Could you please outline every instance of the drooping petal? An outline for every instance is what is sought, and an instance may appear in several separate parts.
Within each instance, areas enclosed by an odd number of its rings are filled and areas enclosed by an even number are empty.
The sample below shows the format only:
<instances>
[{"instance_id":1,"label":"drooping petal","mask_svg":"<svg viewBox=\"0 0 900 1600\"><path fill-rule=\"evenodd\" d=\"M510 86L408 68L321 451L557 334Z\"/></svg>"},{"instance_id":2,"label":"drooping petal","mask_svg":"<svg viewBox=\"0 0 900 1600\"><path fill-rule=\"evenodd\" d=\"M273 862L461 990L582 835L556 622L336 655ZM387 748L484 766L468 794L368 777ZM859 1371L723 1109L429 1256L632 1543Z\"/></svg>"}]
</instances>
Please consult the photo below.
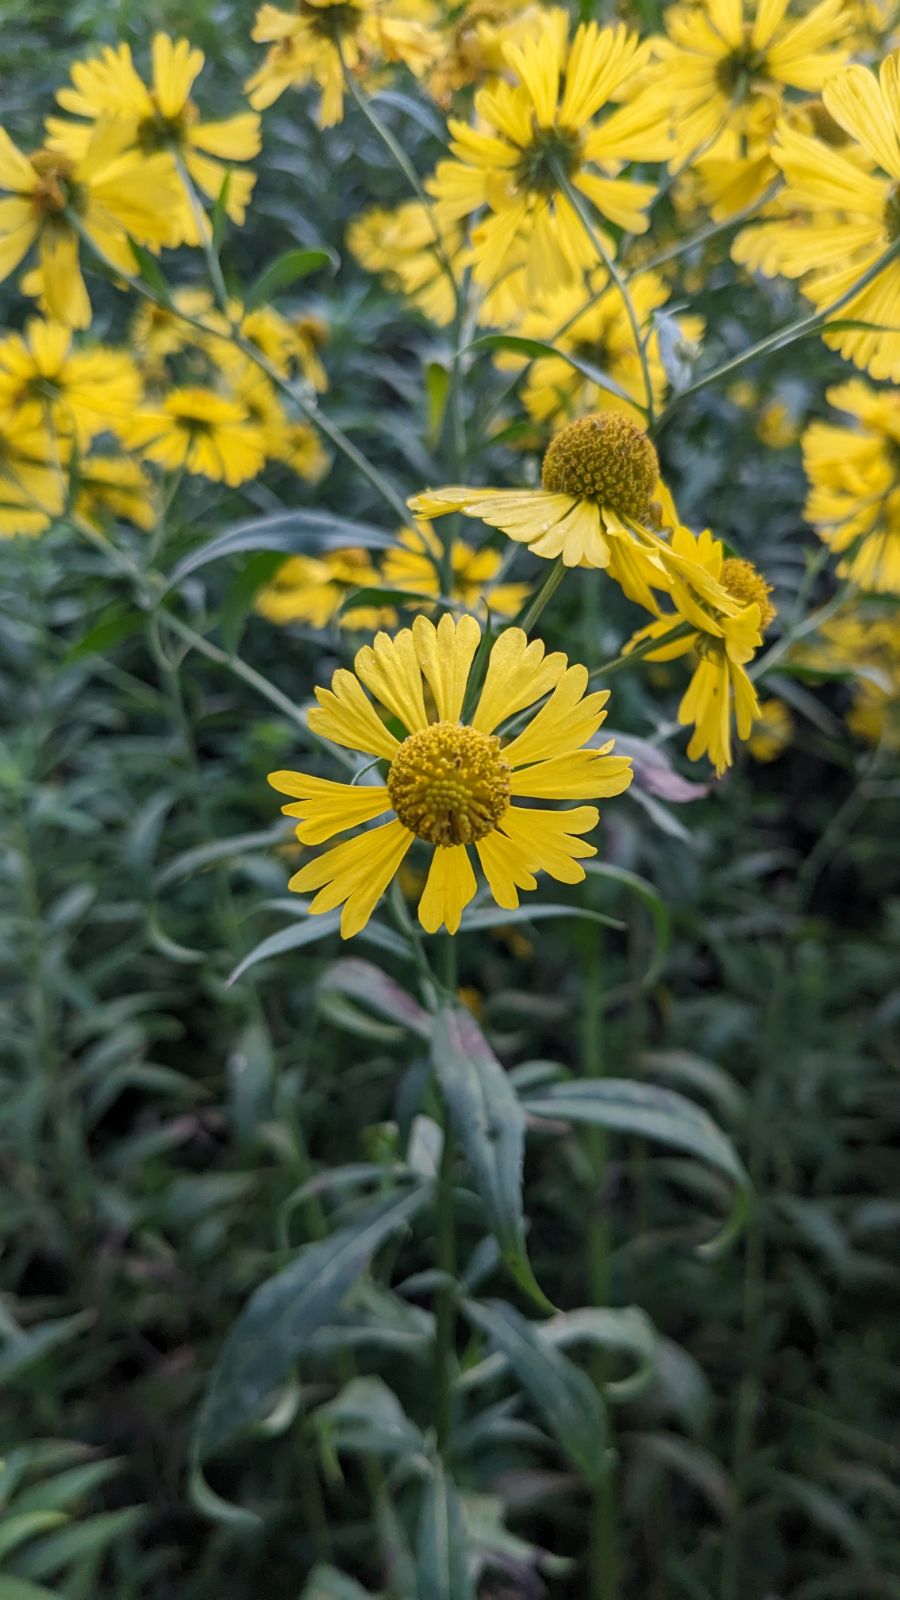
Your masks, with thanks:
<instances>
[{"instance_id":1,"label":"drooping petal","mask_svg":"<svg viewBox=\"0 0 900 1600\"><path fill-rule=\"evenodd\" d=\"M268 775L268 781L278 792L296 797L296 802L281 807L283 814L302 819L295 833L300 842L312 845L321 843L338 833L372 820L391 808L387 787L380 785L352 785L291 771L278 771Z\"/></svg>"},{"instance_id":2,"label":"drooping petal","mask_svg":"<svg viewBox=\"0 0 900 1600\"><path fill-rule=\"evenodd\" d=\"M306 865L290 879L288 888L296 892L319 889L309 908L311 914L322 913L342 904L341 937L348 938L359 932L367 923L377 902L394 875L413 841L414 835L397 820L393 820L337 845Z\"/></svg>"},{"instance_id":3,"label":"drooping petal","mask_svg":"<svg viewBox=\"0 0 900 1600\"><path fill-rule=\"evenodd\" d=\"M531 891L537 887L537 882L531 871L524 865L520 850L514 841L501 832L496 831L487 835L475 845L492 895L497 904L505 909L513 910L519 906L518 889Z\"/></svg>"},{"instance_id":4,"label":"drooping petal","mask_svg":"<svg viewBox=\"0 0 900 1600\"><path fill-rule=\"evenodd\" d=\"M481 639L481 630L476 620L470 616L462 616L456 623L451 616L444 614L436 629L429 619L419 616L414 620L412 632L419 663L433 695L439 719L445 721L459 721L472 662Z\"/></svg>"},{"instance_id":5,"label":"drooping petal","mask_svg":"<svg viewBox=\"0 0 900 1600\"><path fill-rule=\"evenodd\" d=\"M319 705L310 710L307 721L311 730L337 744L367 753L392 759L400 744L380 720L357 678L348 669L338 669L333 676L330 690L317 688L315 692Z\"/></svg>"},{"instance_id":6,"label":"drooping petal","mask_svg":"<svg viewBox=\"0 0 900 1600\"><path fill-rule=\"evenodd\" d=\"M477 884L466 847L457 846L435 848L426 884L418 908L419 921L427 933L436 933L442 925L452 935L458 931L462 912L476 892Z\"/></svg>"},{"instance_id":7,"label":"drooping petal","mask_svg":"<svg viewBox=\"0 0 900 1600\"><path fill-rule=\"evenodd\" d=\"M577 859L596 855L596 847L578 836L593 829L599 821L599 813L595 806L585 806L559 811L510 806L499 826L517 849L522 866L531 871L543 870L559 882L578 883L586 876Z\"/></svg>"},{"instance_id":8,"label":"drooping petal","mask_svg":"<svg viewBox=\"0 0 900 1600\"><path fill-rule=\"evenodd\" d=\"M386 632L378 632L371 646L365 646L357 654L354 664L356 673L372 694L397 717L409 733L425 727L428 721L424 700L421 670L411 629L405 628L392 639Z\"/></svg>"},{"instance_id":9,"label":"drooping petal","mask_svg":"<svg viewBox=\"0 0 900 1600\"><path fill-rule=\"evenodd\" d=\"M539 639L528 642L526 634L519 628L509 628L502 633L492 648L484 684L471 724L481 732L492 733L501 722L540 699L552 689L566 671L567 657L560 651L545 656L545 647Z\"/></svg>"}]
</instances>

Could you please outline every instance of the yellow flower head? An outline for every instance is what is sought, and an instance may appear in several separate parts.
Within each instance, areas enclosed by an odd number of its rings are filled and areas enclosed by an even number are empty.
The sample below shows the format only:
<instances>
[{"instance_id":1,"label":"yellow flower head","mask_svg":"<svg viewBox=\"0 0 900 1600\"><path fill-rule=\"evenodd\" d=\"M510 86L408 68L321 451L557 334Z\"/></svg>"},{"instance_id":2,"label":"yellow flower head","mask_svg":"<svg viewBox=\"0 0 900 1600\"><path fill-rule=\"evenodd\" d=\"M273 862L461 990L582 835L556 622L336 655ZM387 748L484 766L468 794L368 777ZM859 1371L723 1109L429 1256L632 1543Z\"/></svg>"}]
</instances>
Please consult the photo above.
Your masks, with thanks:
<instances>
[{"instance_id":1,"label":"yellow flower head","mask_svg":"<svg viewBox=\"0 0 900 1600\"><path fill-rule=\"evenodd\" d=\"M852 703L846 717L847 724L854 736L890 751L900 751L900 621L895 607L888 614L876 602L854 600L822 625L814 639L794 644L792 659L825 672L853 678Z\"/></svg>"},{"instance_id":2,"label":"yellow flower head","mask_svg":"<svg viewBox=\"0 0 900 1600\"><path fill-rule=\"evenodd\" d=\"M345 784L290 771L271 773L269 783L294 801L282 810L300 819L296 837L310 846L392 812L390 820L330 849L300 869L288 885L297 892L317 891L309 909L313 914L343 906L340 931L345 938L361 931L416 838L434 849L417 915L426 932L455 931L477 887L469 851L474 847L494 900L505 909L516 909L521 889L535 889L538 870L568 884L584 879L580 859L597 852L579 836L597 826L598 812L593 804L559 811L515 802L593 798L621 793L631 781L630 760L611 755L612 741L585 749L605 718L606 691L587 694L588 672L514 628L501 634L491 651L484 683L470 719L462 721L470 670L482 636L475 619L443 617L437 627L422 616L393 638L382 632L356 656L354 673L339 669L329 690L317 689L318 707L309 713L309 725L318 735L388 763L383 785ZM515 736L502 734L503 724L547 695L547 701ZM381 704L396 732L380 718L365 689Z\"/></svg>"},{"instance_id":3,"label":"yellow flower head","mask_svg":"<svg viewBox=\"0 0 900 1600\"><path fill-rule=\"evenodd\" d=\"M361 77L377 62L402 62L420 76L439 51L439 38L415 16L403 15L403 7L387 0L299 0L295 13L265 3L258 11L251 38L270 46L264 62L246 83L251 105L260 110L270 106L288 87L302 88L313 81L321 91L319 118L322 127L330 127L343 120L344 68Z\"/></svg>"},{"instance_id":4,"label":"yellow flower head","mask_svg":"<svg viewBox=\"0 0 900 1600\"><path fill-rule=\"evenodd\" d=\"M379 586L380 576L367 550L348 548L330 551L318 556L295 555L290 557L280 565L271 580L258 591L255 603L256 610L269 621L281 625L294 622L321 629L338 619L344 627L368 629L377 626L383 618L374 608L358 608L341 613L342 604L357 589Z\"/></svg>"},{"instance_id":5,"label":"yellow flower head","mask_svg":"<svg viewBox=\"0 0 900 1600\"><path fill-rule=\"evenodd\" d=\"M265 446L262 431L250 418L245 407L200 385L171 389L157 409L147 409L137 412L124 432L126 442L169 471L183 467L188 473L200 475L234 486L256 475L265 463Z\"/></svg>"},{"instance_id":6,"label":"yellow flower head","mask_svg":"<svg viewBox=\"0 0 900 1600\"><path fill-rule=\"evenodd\" d=\"M472 610L483 601L496 619L509 620L518 613L530 593L530 584L495 583L502 564L501 553L490 549L476 550L462 539L453 539L450 552L452 575L450 598ZM399 544L386 550L382 563L383 581L390 586L438 598L441 592L440 569L442 545L428 522L419 522L414 526L400 529Z\"/></svg>"},{"instance_id":7,"label":"yellow flower head","mask_svg":"<svg viewBox=\"0 0 900 1600\"><path fill-rule=\"evenodd\" d=\"M130 275L136 267L128 236L153 249L170 241L173 213L180 201L169 155L147 155L130 147L128 126L104 121L94 126L77 158L48 147L26 158L0 128L0 189L9 197L0 199L0 282L15 270L36 243L40 265L39 288L51 318L69 327L86 328L91 321L91 307L78 260L82 234L108 263Z\"/></svg>"},{"instance_id":8,"label":"yellow flower head","mask_svg":"<svg viewBox=\"0 0 900 1600\"><path fill-rule=\"evenodd\" d=\"M804 463L810 487L804 514L828 546L843 557L836 571L871 592L900 594L900 395L894 390L877 391L856 378L826 391L831 405L856 421L847 425L812 421L802 440Z\"/></svg>"},{"instance_id":9,"label":"yellow flower head","mask_svg":"<svg viewBox=\"0 0 900 1600\"><path fill-rule=\"evenodd\" d=\"M839 319L867 323L868 327L840 327L822 333L826 343L878 379L900 380L900 50L883 61L878 77L862 66L852 65L827 80L821 98L830 117L847 136L846 148L781 123L773 154L786 179L780 202L788 220L779 217L755 230L735 248L736 259L752 262L770 276L778 272L802 279L801 290L819 308L838 301L891 250L895 253L874 278L842 304Z\"/></svg>"},{"instance_id":10,"label":"yellow flower head","mask_svg":"<svg viewBox=\"0 0 900 1600\"><path fill-rule=\"evenodd\" d=\"M762 642L762 635L776 614L770 598L771 587L750 561L724 555L723 545L706 530L697 537L685 527L677 527L672 538L673 555L682 563L674 572L670 595L675 608L632 636L628 648L665 638L681 623L685 625L679 637L646 654L650 661L671 660L694 651L699 659L678 710L678 721L695 726L687 754L692 761L707 754L719 777L732 762L731 719L734 711L738 736L745 741L759 709L756 694L745 668ZM693 574L706 572L714 585L704 592Z\"/></svg>"},{"instance_id":11,"label":"yellow flower head","mask_svg":"<svg viewBox=\"0 0 900 1600\"><path fill-rule=\"evenodd\" d=\"M661 161L669 153L668 108L660 96L642 97L600 118L600 113L634 76L650 50L622 25L601 30L595 22L580 25L569 42L567 13L556 8L542 13L525 39L506 43L504 53L510 77L477 91L473 126L450 118L451 147L456 160L441 162L427 186L437 201L442 225L473 216L486 206L488 215L472 229L472 256L476 281L490 288L507 268L514 246L524 251L529 296L551 294L596 264L596 248L564 190L563 178L594 206L601 216L631 232L643 232L648 225L645 210L655 194L654 185L616 176L623 161Z\"/></svg>"},{"instance_id":12,"label":"yellow flower head","mask_svg":"<svg viewBox=\"0 0 900 1600\"><path fill-rule=\"evenodd\" d=\"M453 12L443 32L440 55L428 75L427 84L430 95L445 109L449 107L455 92L503 73L505 66L503 51L505 44L521 39L532 29L540 10L535 4L523 4L521 0L469 0L462 9Z\"/></svg>"},{"instance_id":13,"label":"yellow flower head","mask_svg":"<svg viewBox=\"0 0 900 1600\"><path fill-rule=\"evenodd\" d=\"M794 19L788 16L790 0L701 0L695 5L670 5L663 18L667 39L658 47L660 61L655 80L671 108L677 141L672 163L680 168L686 156L700 151L732 124L746 132L742 109L760 95L776 101L786 87L809 91L819 90L827 76L845 63L846 51L835 48L846 29L845 0L823 0L810 11Z\"/></svg>"},{"instance_id":14,"label":"yellow flower head","mask_svg":"<svg viewBox=\"0 0 900 1600\"><path fill-rule=\"evenodd\" d=\"M55 441L46 427L29 425L27 417L0 415L0 538L22 534L34 535L45 531L65 508L68 482L66 470L67 454L66 441Z\"/></svg>"},{"instance_id":15,"label":"yellow flower head","mask_svg":"<svg viewBox=\"0 0 900 1600\"><path fill-rule=\"evenodd\" d=\"M450 274L460 283L463 275L463 232L458 224L439 224L433 212L416 200L392 210L375 207L353 220L347 230L347 244L355 258L366 271L382 275L389 288L404 295L432 321L441 326L449 325L455 313L456 299Z\"/></svg>"},{"instance_id":16,"label":"yellow flower head","mask_svg":"<svg viewBox=\"0 0 900 1600\"><path fill-rule=\"evenodd\" d=\"M417 518L434 518L457 510L502 530L513 540L527 545L534 554L549 559L561 557L566 566L583 566L606 569L632 599L655 611L650 586L668 587L662 563L667 547L651 526L661 514L657 501L661 493L656 452L648 436L631 418L619 413L601 412L572 422L552 439L544 458L541 489L514 490L449 487L417 495L408 502Z\"/></svg>"},{"instance_id":17,"label":"yellow flower head","mask_svg":"<svg viewBox=\"0 0 900 1600\"><path fill-rule=\"evenodd\" d=\"M118 432L142 399L140 376L130 357L122 351L97 346L92 349L72 350L72 334L64 325L33 319L28 324L25 335L12 334L0 341L0 412L17 413L27 427L36 428L48 423L57 434L75 435L81 448L106 429Z\"/></svg>"},{"instance_id":18,"label":"yellow flower head","mask_svg":"<svg viewBox=\"0 0 900 1600\"><path fill-rule=\"evenodd\" d=\"M149 87L135 69L128 44L105 48L100 55L72 66L71 85L59 90L57 99L64 110L87 121L73 123L58 117L47 118L51 146L75 160L83 154L97 119L112 119L127 132L127 146L145 155L164 154L175 171L173 158L180 160L196 187L213 202L218 199L227 175L226 212L235 223L242 224L255 181L253 173L222 164L253 159L260 150L260 120L254 112L243 112L222 121L204 122L190 94L204 63L204 55L184 38L173 41L167 34L157 33L152 44L152 80ZM182 187L171 243L200 244L202 221Z\"/></svg>"}]
</instances>

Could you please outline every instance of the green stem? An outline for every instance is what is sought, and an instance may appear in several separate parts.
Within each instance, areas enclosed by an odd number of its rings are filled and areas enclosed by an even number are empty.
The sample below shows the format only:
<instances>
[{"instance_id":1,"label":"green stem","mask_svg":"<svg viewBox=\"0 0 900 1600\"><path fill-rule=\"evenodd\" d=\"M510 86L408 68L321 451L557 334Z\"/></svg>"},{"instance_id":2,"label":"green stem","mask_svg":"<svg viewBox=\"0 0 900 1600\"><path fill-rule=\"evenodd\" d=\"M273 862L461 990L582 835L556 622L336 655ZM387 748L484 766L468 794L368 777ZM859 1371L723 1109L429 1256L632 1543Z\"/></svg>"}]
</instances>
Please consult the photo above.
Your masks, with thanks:
<instances>
[{"instance_id":1,"label":"green stem","mask_svg":"<svg viewBox=\"0 0 900 1600\"><path fill-rule=\"evenodd\" d=\"M530 633L544 609L562 582L567 570L561 556L556 559L538 591L525 606L520 614L515 620L515 626L520 627L526 634Z\"/></svg>"},{"instance_id":2,"label":"green stem","mask_svg":"<svg viewBox=\"0 0 900 1600\"><path fill-rule=\"evenodd\" d=\"M675 395L656 420L654 431L658 434L678 411L685 400L761 356L777 351L807 334L823 330L830 319L882 273L887 266L900 254L899 237L868 270L843 294L825 309L800 318L698 378Z\"/></svg>"},{"instance_id":3,"label":"green stem","mask_svg":"<svg viewBox=\"0 0 900 1600\"><path fill-rule=\"evenodd\" d=\"M595 228L581 196L564 172L559 168L557 178L563 191L581 221L587 235L603 262L623 301L640 363L645 392L648 427L653 427L655 416L651 378L646 348L636 311L626 280L614 260L606 249L600 236Z\"/></svg>"},{"instance_id":4,"label":"green stem","mask_svg":"<svg viewBox=\"0 0 900 1600\"><path fill-rule=\"evenodd\" d=\"M666 633L657 637L646 640L629 651L625 651L591 671L588 678L592 681L605 678L673 643L685 638L697 631L690 622L679 622Z\"/></svg>"},{"instance_id":5,"label":"green stem","mask_svg":"<svg viewBox=\"0 0 900 1600\"><path fill-rule=\"evenodd\" d=\"M457 1257L454 1196L455 1140L448 1107L444 1104L443 1141L436 1196L437 1230L437 1265L442 1277L435 1304L434 1380L434 1418L438 1448L443 1453L447 1451L452 1427L452 1409L457 1307L456 1283ZM441 981L448 1001L455 1000L457 984L457 952L454 936L446 935L443 941L441 952Z\"/></svg>"},{"instance_id":6,"label":"green stem","mask_svg":"<svg viewBox=\"0 0 900 1600\"><path fill-rule=\"evenodd\" d=\"M752 217L773 198L780 188L781 182L779 177L760 197L725 220L708 224L690 237L664 249L648 260L639 264L630 276L637 277L656 269L702 245L717 235L739 226Z\"/></svg>"}]
</instances>

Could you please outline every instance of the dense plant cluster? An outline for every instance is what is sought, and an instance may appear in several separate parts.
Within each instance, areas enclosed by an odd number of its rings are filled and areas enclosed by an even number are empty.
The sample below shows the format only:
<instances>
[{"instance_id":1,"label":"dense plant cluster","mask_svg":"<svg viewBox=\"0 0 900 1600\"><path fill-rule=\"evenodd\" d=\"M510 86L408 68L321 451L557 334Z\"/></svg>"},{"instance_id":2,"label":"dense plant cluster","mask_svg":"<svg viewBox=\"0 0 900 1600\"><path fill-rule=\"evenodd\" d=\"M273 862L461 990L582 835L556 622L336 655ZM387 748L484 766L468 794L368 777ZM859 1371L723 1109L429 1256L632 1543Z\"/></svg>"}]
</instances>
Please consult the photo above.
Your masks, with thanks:
<instances>
[{"instance_id":1,"label":"dense plant cluster","mask_svg":"<svg viewBox=\"0 0 900 1600\"><path fill-rule=\"evenodd\" d=\"M498 1600L634 1594L724 1600L897 1596L894 1289L898 861L891 809L900 791L900 36L883 0L705 0L572 9L517 0L300 0L292 6L79 4L64 18L48 3L10 24L13 85L0 134L0 670L3 676L2 1205L0 1600L166 1595L237 1600L259 1585L272 1600Z\"/></svg>"}]
</instances>

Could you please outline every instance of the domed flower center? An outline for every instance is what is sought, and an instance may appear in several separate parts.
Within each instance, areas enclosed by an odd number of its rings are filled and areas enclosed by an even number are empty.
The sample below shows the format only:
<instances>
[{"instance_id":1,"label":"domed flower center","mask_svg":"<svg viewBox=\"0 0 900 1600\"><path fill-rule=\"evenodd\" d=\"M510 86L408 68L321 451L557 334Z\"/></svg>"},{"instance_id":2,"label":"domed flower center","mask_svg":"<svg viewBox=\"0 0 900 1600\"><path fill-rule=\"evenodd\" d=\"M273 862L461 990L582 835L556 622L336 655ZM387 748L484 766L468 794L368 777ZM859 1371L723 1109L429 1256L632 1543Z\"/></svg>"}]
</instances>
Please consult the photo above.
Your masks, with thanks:
<instances>
[{"instance_id":1,"label":"domed flower center","mask_svg":"<svg viewBox=\"0 0 900 1600\"><path fill-rule=\"evenodd\" d=\"M142 150L148 154L168 149L182 147L186 141L189 129L199 121L199 112L194 102L187 100L179 113L173 116L165 115L156 103L156 95L152 95L155 109L153 114L143 119L138 125L137 140Z\"/></svg>"},{"instance_id":2,"label":"domed flower center","mask_svg":"<svg viewBox=\"0 0 900 1600\"><path fill-rule=\"evenodd\" d=\"M522 189L536 191L541 194L556 194L560 188L560 172L569 178L579 169L582 157L580 135L572 130L551 128L534 128L530 144L524 149L515 170L517 186Z\"/></svg>"},{"instance_id":3,"label":"domed flower center","mask_svg":"<svg viewBox=\"0 0 900 1600\"><path fill-rule=\"evenodd\" d=\"M362 20L360 9L350 0L299 0L298 11L313 31L322 38L334 42L345 34L354 32Z\"/></svg>"},{"instance_id":4,"label":"domed flower center","mask_svg":"<svg viewBox=\"0 0 900 1600\"><path fill-rule=\"evenodd\" d=\"M751 42L751 26L747 23L744 28L744 37L742 45L719 60L716 69L716 78L718 86L723 92L730 95L736 91L745 95L755 77L769 76L764 70L767 64L764 51L754 48Z\"/></svg>"},{"instance_id":5,"label":"domed flower center","mask_svg":"<svg viewBox=\"0 0 900 1600\"><path fill-rule=\"evenodd\" d=\"M760 628L765 631L776 615L776 608L768 598L773 588L750 562L739 558L726 558L722 567L720 581L730 595L742 605L758 604L760 612Z\"/></svg>"},{"instance_id":6,"label":"domed flower center","mask_svg":"<svg viewBox=\"0 0 900 1600\"><path fill-rule=\"evenodd\" d=\"M587 416L569 425L553 438L545 454L542 471L543 489L593 500L619 514L644 521L649 518L659 470L656 450L647 435L633 420L618 412L606 412Z\"/></svg>"},{"instance_id":7,"label":"domed flower center","mask_svg":"<svg viewBox=\"0 0 900 1600\"><path fill-rule=\"evenodd\" d=\"M391 803L400 822L419 837L434 845L446 847L476 842L495 829L507 807L510 790L510 768L502 756L499 738L456 723L436 722L404 739L390 766L387 783Z\"/></svg>"},{"instance_id":8,"label":"domed flower center","mask_svg":"<svg viewBox=\"0 0 900 1600\"><path fill-rule=\"evenodd\" d=\"M83 209L83 188L73 181L73 163L63 155L52 151L40 150L29 158L38 181L31 198L36 209L45 216L52 217L64 211L69 204L77 211Z\"/></svg>"}]
</instances>

